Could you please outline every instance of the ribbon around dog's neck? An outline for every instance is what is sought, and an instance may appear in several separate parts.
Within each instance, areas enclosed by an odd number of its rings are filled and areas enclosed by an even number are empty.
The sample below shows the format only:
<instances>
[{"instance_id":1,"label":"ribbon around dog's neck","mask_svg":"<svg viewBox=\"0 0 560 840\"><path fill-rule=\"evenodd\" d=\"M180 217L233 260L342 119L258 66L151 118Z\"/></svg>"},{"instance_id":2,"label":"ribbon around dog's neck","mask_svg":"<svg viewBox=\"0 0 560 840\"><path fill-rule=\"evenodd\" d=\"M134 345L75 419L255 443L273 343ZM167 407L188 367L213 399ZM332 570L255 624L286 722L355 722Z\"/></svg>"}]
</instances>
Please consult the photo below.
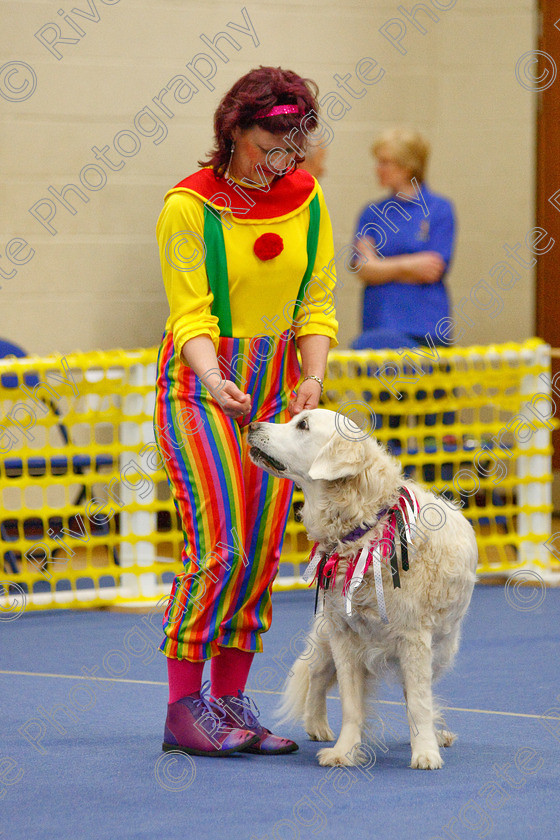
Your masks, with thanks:
<instances>
[{"instance_id":1,"label":"ribbon around dog's neck","mask_svg":"<svg viewBox=\"0 0 560 840\"><path fill-rule=\"evenodd\" d=\"M391 509L384 509L378 513L376 523L388 513L388 518L381 536L363 548L354 558L350 558L345 574L342 593L346 600L346 614L352 617L352 597L355 590L360 586L369 567L373 568L376 593L380 618L385 623L389 623L385 604L381 568L382 563L390 563L394 588L400 588L400 580L395 536L399 536L402 572L409 570L408 544L413 539L413 529L420 510L416 497L408 488L403 487L397 503ZM315 613L317 609L319 588L325 590L335 585L338 565L340 558L338 553L318 551L319 543L315 543L312 550L309 563L302 576L305 582L317 581L315 604ZM353 542L373 527L372 525L354 529L339 542Z\"/></svg>"}]
</instances>

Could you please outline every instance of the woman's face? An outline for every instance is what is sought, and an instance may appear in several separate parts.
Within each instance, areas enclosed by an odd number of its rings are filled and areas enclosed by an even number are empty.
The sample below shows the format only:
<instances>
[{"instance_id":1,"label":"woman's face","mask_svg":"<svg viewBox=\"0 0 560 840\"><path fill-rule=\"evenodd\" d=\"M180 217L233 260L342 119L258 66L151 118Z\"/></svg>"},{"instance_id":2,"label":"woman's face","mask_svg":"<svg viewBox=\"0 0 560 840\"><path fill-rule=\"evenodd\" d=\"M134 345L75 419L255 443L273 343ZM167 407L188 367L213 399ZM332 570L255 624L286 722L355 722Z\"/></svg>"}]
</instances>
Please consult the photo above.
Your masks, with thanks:
<instances>
[{"instance_id":1,"label":"woman's face","mask_svg":"<svg viewBox=\"0 0 560 840\"><path fill-rule=\"evenodd\" d=\"M274 134L264 130L258 126L253 126L248 129L235 128L232 134L235 144L235 149L229 167L229 174L241 181L244 177L258 184L262 183L263 176L269 184L285 170L292 171L297 153L289 144L286 137L282 134ZM274 153L269 155L274 149Z\"/></svg>"},{"instance_id":2,"label":"woman's face","mask_svg":"<svg viewBox=\"0 0 560 840\"><path fill-rule=\"evenodd\" d=\"M379 184L383 187L388 189L395 193L400 191L403 187L410 184L412 174L412 170L396 162L390 151L386 146L382 146L376 153L376 172Z\"/></svg>"}]
</instances>

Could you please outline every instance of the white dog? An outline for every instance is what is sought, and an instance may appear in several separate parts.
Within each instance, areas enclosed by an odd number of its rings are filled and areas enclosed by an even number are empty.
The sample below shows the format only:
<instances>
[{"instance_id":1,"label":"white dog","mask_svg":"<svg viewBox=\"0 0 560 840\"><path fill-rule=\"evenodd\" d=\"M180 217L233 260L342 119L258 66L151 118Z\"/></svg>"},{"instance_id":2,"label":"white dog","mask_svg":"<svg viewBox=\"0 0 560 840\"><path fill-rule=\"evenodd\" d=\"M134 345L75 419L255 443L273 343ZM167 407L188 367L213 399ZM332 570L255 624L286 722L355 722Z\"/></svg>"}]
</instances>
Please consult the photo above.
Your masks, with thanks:
<instances>
[{"instance_id":1,"label":"white dog","mask_svg":"<svg viewBox=\"0 0 560 840\"><path fill-rule=\"evenodd\" d=\"M438 746L450 746L457 736L436 725L443 721L433 702L432 684L451 664L458 649L460 626L471 599L477 562L477 548L473 529L457 508L412 481L404 481L399 463L374 439L343 415L322 409L304 411L285 424L251 423L248 437L252 460L270 473L291 479L303 489L305 501L301 515L310 539L316 542L313 563L325 588L323 613L316 616L307 649L293 665L280 712L285 717L302 719L311 739L321 741L335 740L327 720L326 699L327 689L338 679L343 715L342 729L335 746L319 750L318 757L321 765L355 765L364 761L364 751L359 749L366 720L366 684L378 682L385 668L396 673L403 686L410 726L413 768L436 769L443 765ZM326 579L327 564L336 562L336 581ZM391 538L391 523L398 536Z\"/></svg>"}]
</instances>

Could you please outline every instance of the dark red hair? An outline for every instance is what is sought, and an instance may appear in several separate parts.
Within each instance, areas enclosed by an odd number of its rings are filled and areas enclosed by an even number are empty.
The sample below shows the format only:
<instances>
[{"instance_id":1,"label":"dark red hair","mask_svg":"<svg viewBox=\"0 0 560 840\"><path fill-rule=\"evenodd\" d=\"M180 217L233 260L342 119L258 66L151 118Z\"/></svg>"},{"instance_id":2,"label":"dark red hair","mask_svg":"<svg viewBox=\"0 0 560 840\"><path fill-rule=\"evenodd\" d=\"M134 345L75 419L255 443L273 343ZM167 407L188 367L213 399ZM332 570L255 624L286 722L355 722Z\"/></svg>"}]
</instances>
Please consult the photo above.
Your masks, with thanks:
<instances>
[{"instance_id":1,"label":"dark red hair","mask_svg":"<svg viewBox=\"0 0 560 840\"><path fill-rule=\"evenodd\" d=\"M304 132L297 134L299 148L305 148L305 137L317 127L318 102L317 104L318 87L312 80L304 79L291 71L276 67L261 67L252 70L236 82L223 98L214 114L214 125L215 145L207 160L197 162L202 166L211 166L217 176L223 174L229 162L233 142L232 133L236 127L244 130L256 125L273 134L286 135L295 128L299 128L304 120ZM257 118L261 114L266 114L275 105L293 104L298 106L299 113L275 115L271 117Z\"/></svg>"}]
</instances>

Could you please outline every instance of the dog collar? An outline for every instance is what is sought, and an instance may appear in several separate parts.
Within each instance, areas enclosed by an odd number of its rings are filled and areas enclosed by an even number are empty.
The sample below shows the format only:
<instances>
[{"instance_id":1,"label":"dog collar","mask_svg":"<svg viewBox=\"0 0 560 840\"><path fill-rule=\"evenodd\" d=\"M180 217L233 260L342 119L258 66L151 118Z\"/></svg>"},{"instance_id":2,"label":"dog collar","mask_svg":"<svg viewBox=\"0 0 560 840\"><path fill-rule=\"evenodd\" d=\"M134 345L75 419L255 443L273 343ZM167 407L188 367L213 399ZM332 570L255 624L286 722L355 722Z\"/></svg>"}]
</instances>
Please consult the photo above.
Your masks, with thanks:
<instances>
[{"instance_id":1,"label":"dog collar","mask_svg":"<svg viewBox=\"0 0 560 840\"><path fill-rule=\"evenodd\" d=\"M352 597L355 590L359 587L368 568L373 567L377 601L381 619L385 623L389 623L385 605L381 569L381 563L390 564L393 584L393 588L400 588L399 566L396 545L396 537L398 533L400 543L401 567L403 572L409 570L408 544L413 539L413 528L420 510L416 497L408 488L402 487L397 503L391 508L384 509L377 514L376 525L385 513L389 515L381 536L362 548L358 554L350 558L346 570L341 594L346 598L346 614L352 616ZM303 580L317 583L315 603L315 613L317 609L319 589L327 590L331 584L334 589L340 556L334 552L320 552L316 541L310 555L310 561L303 574ZM355 529L344 537L341 542L355 541L374 526L369 526Z\"/></svg>"},{"instance_id":2,"label":"dog collar","mask_svg":"<svg viewBox=\"0 0 560 840\"><path fill-rule=\"evenodd\" d=\"M358 527L341 539L341 542L350 542L358 540L360 538L375 526L379 521L389 510L387 507L378 513L375 523L371 524L367 524L361 527Z\"/></svg>"}]
</instances>

